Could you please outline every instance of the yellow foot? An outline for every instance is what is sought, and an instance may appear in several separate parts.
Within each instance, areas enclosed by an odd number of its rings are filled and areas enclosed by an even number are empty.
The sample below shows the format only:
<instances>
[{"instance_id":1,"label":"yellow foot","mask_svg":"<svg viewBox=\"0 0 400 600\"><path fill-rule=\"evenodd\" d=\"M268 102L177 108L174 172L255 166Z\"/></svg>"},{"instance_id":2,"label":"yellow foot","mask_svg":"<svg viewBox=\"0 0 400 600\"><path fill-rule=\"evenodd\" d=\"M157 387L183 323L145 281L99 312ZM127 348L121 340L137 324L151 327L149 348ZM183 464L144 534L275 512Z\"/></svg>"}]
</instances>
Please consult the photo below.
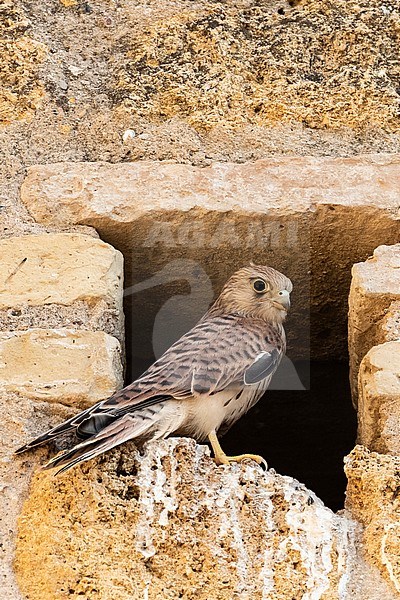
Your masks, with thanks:
<instances>
[{"instance_id":1,"label":"yellow foot","mask_svg":"<svg viewBox=\"0 0 400 600\"><path fill-rule=\"evenodd\" d=\"M228 456L224 453L220 453L215 455L214 459L217 465L221 465L223 464L228 465L233 462L241 462L247 460L252 460L265 467L266 471L268 469L268 465L264 458L259 455L251 454L243 454L235 456Z\"/></svg>"},{"instance_id":2,"label":"yellow foot","mask_svg":"<svg viewBox=\"0 0 400 600\"><path fill-rule=\"evenodd\" d=\"M258 455L252 454L245 454L234 456L227 456L222 449L217 438L215 430L213 430L208 436L210 442L212 446L214 453L214 459L217 465L228 465L232 462L241 462L247 459L252 460L265 467L266 471L269 468L264 458Z\"/></svg>"}]
</instances>

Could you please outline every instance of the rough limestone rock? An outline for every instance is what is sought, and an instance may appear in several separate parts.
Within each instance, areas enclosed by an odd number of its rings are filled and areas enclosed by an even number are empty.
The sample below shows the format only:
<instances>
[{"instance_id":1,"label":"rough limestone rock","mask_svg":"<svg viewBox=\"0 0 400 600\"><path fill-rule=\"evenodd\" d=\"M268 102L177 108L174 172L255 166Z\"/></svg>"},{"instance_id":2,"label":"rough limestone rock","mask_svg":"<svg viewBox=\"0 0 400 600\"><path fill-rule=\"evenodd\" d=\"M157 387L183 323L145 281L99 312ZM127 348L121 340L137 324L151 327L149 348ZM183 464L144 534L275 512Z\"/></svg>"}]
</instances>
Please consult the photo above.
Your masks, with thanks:
<instances>
[{"instance_id":1,"label":"rough limestone rock","mask_svg":"<svg viewBox=\"0 0 400 600\"><path fill-rule=\"evenodd\" d=\"M377 340L378 342L393 341L400 340L400 301L395 301L390 305L381 321L378 323Z\"/></svg>"},{"instance_id":2,"label":"rough limestone rock","mask_svg":"<svg viewBox=\"0 0 400 600\"><path fill-rule=\"evenodd\" d=\"M363 550L369 561L377 567L392 587L392 598L400 598L400 456L391 456L370 452L362 446L357 446L347 458L345 468L348 479L346 506L354 518L364 525L363 542Z\"/></svg>"},{"instance_id":3,"label":"rough limestone rock","mask_svg":"<svg viewBox=\"0 0 400 600\"><path fill-rule=\"evenodd\" d=\"M29 482L34 468L48 456L48 448L43 448L15 457L15 450L34 437L75 414L78 408L83 408L95 402L106 398L122 385L122 365L119 341L103 332L35 329L24 332L0 332L0 430L0 586L2 598L9 600L22 600L14 575L13 567L17 522L22 503L27 494Z\"/></svg>"},{"instance_id":4,"label":"rough limestone rock","mask_svg":"<svg viewBox=\"0 0 400 600\"><path fill-rule=\"evenodd\" d=\"M49 456L49 448L41 448L15 457L14 451L34 437L75 414L78 407L82 408L93 402L106 398L122 385L122 367L118 341L103 332L31 330L26 332L0 334L0 437L0 586L2 598L9 600L22 600L15 578L13 566L17 524L17 520L23 501L26 497L31 476L34 469Z\"/></svg>"},{"instance_id":5,"label":"rough limestone rock","mask_svg":"<svg viewBox=\"0 0 400 600\"><path fill-rule=\"evenodd\" d=\"M359 371L358 438L359 443L374 451L382 453L400 455L400 341L392 341L373 347L362 360Z\"/></svg>"},{"instance_id":6,"label":"rough limestone rock","mask_svg":"<svg viewBox=\"0 0 400 600\"><path fill-rule=\"evenodd\" d=\"M268 144L268 135L264 128L282 123L305 125L304 131L299 127L288 144L275 133L269 147L295 146L298 136L312 149L321 152L350 145L342 129L353 130L352 145L395 144L398 128L397 97L397 38L400 20L397 6L374 0L307 0L299 3L282 0L240 0L227 4L185 0L172 4L166 0L148 0L145 5L122 0L117 7L103 0L87 8L76 0L49 0L45 7L39 1L28 7L21 2L8 0L1 5L3 51L2 56L3 122L33 114L45 89L42 109L34 115L41 128L32 127L42 148L53 141L53 146L76 147L76 153L105 154L139 157L156 145L150 139L156 126L170 121L170 142L158 145L168 156L184 137L185 154L207 156L198 132L213 131L208 146L217 154L219 143L229 136L231 147L237 130L245 130L243 149L246 153L247 140L252 137L253 151ZM124 126L136 132L132 144L123 145ZM281 138L291 136L289 126ZM165 129L158 137L167 137ZM40 128L46 133L39 137ZM43 69L38 68L44 58Z\"/></svg>"},{"instance_id":7,"label":"rough limestone rock","mask_svg":"<svg viewBox=\"0 0 400 600\"><path fill-rule=\"evenodd\" d=\"M1 542L0 551L0 586L2 598L9 600L25 600L26 597L22 595L15 579L14 561L15 557L15 546L17 534L17 521L23 502L27 496L32 473L50 457L49 451L56 451L60 446L51 448L45 447L39 448L34 451L15 456L14 451L30 439L76 414L76 409L60 403L45 401L33 400L15 393L0 391L0 411L2 416L0 424L0 535ZM58 382L52 382L52 388L56 386ZM36 553L32 545L31 554ZM70 393L69 402L73 404ZM51 599L56 600L56 596Z\"/></svg>"},{"instance_id":8,"label":"rough limestone rock","mask_svg":"<svg viewBox=\"0 0 400 600\"><path fill-rule=\"evenodd\" d=\"M117 339L100 331L94 332L65 329L31 329L24 332L0 332L0 393L16 393L28 398L62 403L79 409L83 409L109 396L123 384L121 346Z\"/></svg>"},{"instance_id":9,"label":"rough limestone rock","mask_svg":"<svg viewBox=\"0 0 400 600\"><path fill-rule=\"evenodd\" d=\"M214 161L246 162L273 155L351 156L366 153L400 151L398 100L398 33L399 11L396 3L377 0L309 0L293 3L286 0L234 0L228 3L203 0L148 0L144 3L129 0L88 2L81 0L30 0L3 0L0 4L1 63L0 76L0 238L39 229L19 201L19 187L30 164L64 161L106 161L169 160L204 166Z\"/></svg>"},{"instance_id":10,"label":"rough limestone rock","mask_svg":"<svg viewBox=\"0 0 400 600\"><path fill-rule=\"evenodd\" d=\"M122 371L120 342L105 331L123 339L122 314L122 257L119 252L93 236L75 234L49 234L14 237L0 241L1 262L0 267L0 482L0 581L1 597L8 600L23 600L15 580L13 566L18 513L26 496L33 469L48 455L48 449L40 448L33 452L16 457L13 452L30 439L76 413L77 409L107 397L122 385Z\"/></svg>"},{"instance_id":11,"label":"rough limestone rock","mask_svg":"<svg viewBox=\"0 0 400 600\"><path fill-rule=\"evenodd\" d=\"M392 246L380 246L374 251L373 256L363 263L354 264L352 271L352 279L349 300L349 340L350 378L354 404L358 403L357 394L358 387L357 381L360 362L370 348L378 343L395 339L397 328L396 322L398 318L397 311L393 302L400 299L400 243ZM381 339L389 326L388 338Z\"/></svg>"},{"instance_id":12,"label":"rough limestone rock","mask_svg":"<svg viewBox=\"0 0 400 600\"><path fill-rule=\"evenodd\" d=\"M103 238L121 250L126 258L126 285L130 294L127 324L134 331L138 356L150 355L149 342L154 321L162 306L162 299L151 287L165 284L168 295L186 294L190 285L193 302L188 296L179 311L186 330L204 313L211 299L208 275L217 290L234 270L251 260L269 263L283 270L295 283L290 328L290 345L300 357L308 355L309 331L310 265L312 260L311 304L314 321L314 346L319 357L345 355L345 320L350 268L354 262L366 258L379 243L395 243L400 237L400 222L396 216L400 197L398 188L399 156L374 155L348 159L274 158L243 164L217 163L205 168L159 162L138 162L133 164L81 163L64 163L31 167L21 190L21 198L36 220L46 225L85 224L94 226ZM178 338L180 332L173 322L172 329ZM207 282L198 284L204 274Z\"/></svg>"},{"instance_id":13,"label":"rough limestone rock","mask_svg":"<svg viewBox=\"0 0 400 600\"><path fill-rule=\"evenodd\" d=\"M0 240L1 261L0 266L0 329L4 331L34 327L56 328L65 326L105 331L123 341L122 297L123 273L123 258L121 253L99 239L86 235L71 233L55 233L49 234L22 236Z\"/></svg>"},{"instance_id":14,"label":"rough limestone rock","mask_svg":"<svg viewBox=\"0 0 400 600\"><path fill-rule=\"evenodd\" d=\"M202 132L222 122L228 127L237 127L246 122L257 124L280 121L300 121L314 128L351 126L357 128L374 123L394 132L398 126L398 100L396 84L399 68L395 61L397 48L396 36L400 30L400 16L397 4L384 5L376 0L308 0L301 2L239 0L233 3L210 4L203 0L194 4L183 0L173 7L166 2L156 3L152 1L145 17L145 25L135 31L136 35L126 39L127 48L117 49L113 61L116 93L125 110L136 111L140 117L182 117ZM133 19L138 19L139 13L133 10Z\"/></svg>"},{"instance_id":15,"label":"rough limestone rock","mask_svg":"<svg viewBox=\"0 0 400 600\"><path fill-rule=\"evenodd\" d=\"M44 94L44 87L38 76L39 67L46 55L47 47L42 43L25 34L30 24L22 9L11 0L2 0L0 4L0 52L2 59L0 67L0 125L8 124L17 119L31 117L40 105Z\"/></svg>"},{"instance_id":16,"label":"rough limestone rock","mask_svg":"<svg viewBox=\"0 0 400 600\"><path fill-rule=\"evenodd\" d=\"M76 413L64 405L30 400L19 395L2 391L0 395L0 410L1 414L0 429L0 529L0 586L2 600L24 600L16 582L13 564L14 560L15 542L17 534L17 521L23 502L27 495L30 480L33 472L38 466L40 462L44 462L49 451L45 448L40 448L34 452L18 456L14 455L15 450L35 435L52 427Z\"/></svg>"},{"instance_id":17,"label":"rough limestone rock","mask_svg":"<svg viewBox=\"0 0 400 600\"><path fill-rule=\"evenodd\" d=\"M83 597L87 600L197 599L201 600L322 599L390 599L385 584L377 578L376 572L356 556L357 525L345 515L335 515L311 492L292 478L265 472L254 463L217 467L203 447L196 446L193 440L179 438L148 444L141 456L130 444L58 477L46 472L34 475L29 497L20 516L15 566L17 579L23 593L31 600L48 600Z\"/></svg>"}]
</instances>

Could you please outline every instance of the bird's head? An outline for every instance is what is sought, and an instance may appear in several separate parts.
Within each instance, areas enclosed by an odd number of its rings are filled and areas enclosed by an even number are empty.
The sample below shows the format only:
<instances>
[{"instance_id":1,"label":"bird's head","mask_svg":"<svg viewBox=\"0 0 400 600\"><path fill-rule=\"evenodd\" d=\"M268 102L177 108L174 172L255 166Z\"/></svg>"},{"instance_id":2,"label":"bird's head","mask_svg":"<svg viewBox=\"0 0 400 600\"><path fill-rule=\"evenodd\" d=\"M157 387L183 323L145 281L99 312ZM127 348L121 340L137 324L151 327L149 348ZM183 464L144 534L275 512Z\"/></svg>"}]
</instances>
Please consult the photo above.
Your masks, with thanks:
<instances>
[{"instance_id":1,"label":"bird's head","mask_svg":"<svg viewBox=\"0 0 400 600\"><path fill-rule=\"evenodd\" d=\"M279 323L283 322L290 306L290 295L293 286L291 280L281 273L270 267L251 264L235 272L226 283L214 305L228 313L233 313L260 318L268 322Z\"/></svg>"}]
</instances>

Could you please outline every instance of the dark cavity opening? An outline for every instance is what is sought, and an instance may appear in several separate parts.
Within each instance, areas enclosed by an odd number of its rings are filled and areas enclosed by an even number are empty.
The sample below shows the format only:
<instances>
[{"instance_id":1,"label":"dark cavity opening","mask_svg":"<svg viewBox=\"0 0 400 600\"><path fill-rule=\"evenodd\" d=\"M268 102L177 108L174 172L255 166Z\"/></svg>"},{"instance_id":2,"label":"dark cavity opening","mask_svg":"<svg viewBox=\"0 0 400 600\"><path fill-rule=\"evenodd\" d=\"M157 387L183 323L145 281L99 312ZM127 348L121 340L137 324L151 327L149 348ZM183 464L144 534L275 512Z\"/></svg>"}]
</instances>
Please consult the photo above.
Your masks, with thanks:
<instances>
[{"instance_id":1,"label":"dark cavity opening","mask_svg":"<svg viewBox=\"0 0 400 600\"><path fill-rule=\"evenodd\" d=\"M293 477L311 489L334 511L344 507L346 481L343 468L343 459L353 447L356 439L356 416L350 397L348 367L346 359L346 323L348 286L338 290L336 301L325 297L330 271L314 285L319 290L316 299L310 298L310 275L307 263L296 270L290 251L281 258L274 256L271 250L268 255L269 264L287 274L294 283L291 312L285 325L288 338L288 356L294 363L298 375L305 389L283 389L284 385L272 387L252 410L239 420L221 440L221 445L227 454L253 453L263 455L269 466L279 473ZM222 260L218 269L213 262L203 264L204 257L171 256L168 248L158 257L158 248L147 253L146 249L126 258L126 286L132 288L125 298L127 367L127 384L137 378L150 364L152 352L159 353L193 326L207 309L203 301L211 302L218 292L223 278L251 260L262 264L265 256L235 256ZM194 281L198 275L184 264L194 261L201 271L210 277L210 295L195 292ZM333 282L333 289L337 290L337 283ZM310 355L315 359L305 360ZM161 339L163 348L158 343Z\"/></svg>"}]
</instances>

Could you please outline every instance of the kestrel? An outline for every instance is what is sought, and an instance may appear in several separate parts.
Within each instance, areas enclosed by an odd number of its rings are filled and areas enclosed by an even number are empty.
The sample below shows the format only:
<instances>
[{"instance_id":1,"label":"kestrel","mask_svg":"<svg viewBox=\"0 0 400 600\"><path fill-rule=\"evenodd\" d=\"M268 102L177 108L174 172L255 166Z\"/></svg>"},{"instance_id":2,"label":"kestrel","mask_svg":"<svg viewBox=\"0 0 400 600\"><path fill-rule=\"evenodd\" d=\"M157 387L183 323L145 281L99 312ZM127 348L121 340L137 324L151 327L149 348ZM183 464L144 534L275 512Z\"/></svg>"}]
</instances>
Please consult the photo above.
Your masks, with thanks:
<instances>
[{"instance_id":1,"label":"kestrel","mask_svg":"<svg viewBox=\"0 0 400 600\"><path fill-rule=\"evenodd\" d=\"M141 376L128 386L45 433L19 449L19 453L73 431L81 442L55 456L46 464L44 468L63 467L57 472L62 472L79 463L90 459L128 440L139 442L164 438L173 434L194 437L197 441L210 440L217 465L250 458L260 463L265 462L262 457L250 454L227 457L219 443L216 432L224 433L259 400L265 391L285 351L286 343L283 323L290 305L291 280L271 267L250 265L235 272L223 288L218 298L200 321L176 342Z\"/></svg>"}]
</instances>

